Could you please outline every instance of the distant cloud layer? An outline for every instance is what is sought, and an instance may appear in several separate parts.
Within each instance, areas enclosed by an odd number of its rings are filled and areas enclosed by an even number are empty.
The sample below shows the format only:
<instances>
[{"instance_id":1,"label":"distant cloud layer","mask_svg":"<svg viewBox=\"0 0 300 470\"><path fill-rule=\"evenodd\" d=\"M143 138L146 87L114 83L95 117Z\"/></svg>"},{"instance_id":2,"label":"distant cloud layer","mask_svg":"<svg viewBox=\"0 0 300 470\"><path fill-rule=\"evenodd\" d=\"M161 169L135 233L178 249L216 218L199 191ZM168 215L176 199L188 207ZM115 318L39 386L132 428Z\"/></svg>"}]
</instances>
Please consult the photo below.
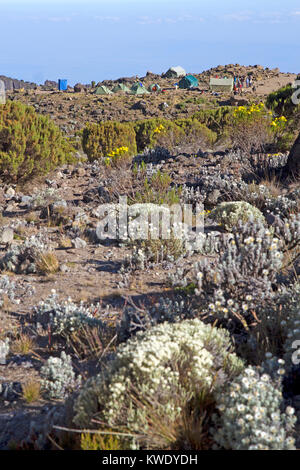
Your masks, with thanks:
<instances>
[{"instance_id":1,"label":"distant cloud layer","mask_svg":"<svg viewBox=\"0 0 300 470\"><path fill-rule=\"evenodd\" d=\"M269 23L273 24L280 23L286 23L294 17L300 16L300 11L288 12L268 11L264 12L244 11L239 11L241 12L236 12L224 15L220 17L221 20L230 21L244 22L265 23Z\"/></svg>"},{"instance_id":2,"label":"distant cloud layer","mask_svg":"<svg viewBox=\"0 0 300 470\"><path fill-rule=\"evenodd\" d=\"M106 21L115 23L120 21L121 19L120 17L116 16L95 16L94 19L101 21Z\"/></svg>"},{"instance_id":3,"label":"distant cloud layer","mask_svg":"<svg viewBox=\"0 0 300 470\"><path fill-rule=\"evenodd\" d=\"M199 22L203 22L204 20L203 18L199 17L194 17L191 15L182 15L184 16L170 17L156 17L142 16L138 18L137 23L142 24L160 24L165 23L174 24L184 22L188 22L192 21Z\"/></svg>"}]
</instances>

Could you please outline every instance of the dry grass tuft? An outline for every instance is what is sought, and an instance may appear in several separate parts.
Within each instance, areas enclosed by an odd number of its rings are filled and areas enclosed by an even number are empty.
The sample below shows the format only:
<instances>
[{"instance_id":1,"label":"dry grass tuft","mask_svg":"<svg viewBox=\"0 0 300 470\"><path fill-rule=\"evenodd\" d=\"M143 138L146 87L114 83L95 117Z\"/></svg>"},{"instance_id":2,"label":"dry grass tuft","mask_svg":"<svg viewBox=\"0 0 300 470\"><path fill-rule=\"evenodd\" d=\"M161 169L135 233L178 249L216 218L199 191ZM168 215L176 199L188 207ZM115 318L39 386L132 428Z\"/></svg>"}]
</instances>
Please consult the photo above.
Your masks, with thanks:
<instances>
[{"instance_id":1,"label":"dry grass tuft","mask_svg":"<svg viewBox=\"0 0 300 470\"><path fill-rule=\"evenodd\" d=\"M36 263L37 269L41 274L47 275L56 273L59 269L59 264L58 260L56 256L53 252L48 252L43 254L42 254L40 258Z\"/></svg>"},{"instance_id":2,"label":"dry grass tuft","mask_svg":"<svg viewBox=\"0 0 300 470\"><path fill-rule=\"evenodd\" d=\"M16 354L25 355L30 353L33 352L36 346L34 339L32 337L25 333L20 333L19 337L12 343L11 347L11 351Z\"/></svg>"},{"instance_id":3,"label":"dry grass tuft","mask_svg":"<svg viewBox=\"0 0 300 470\"><path fill-rule=\"evenodd\" d=\"M23 390L23 399L28 403L32 403L37 401L41 398L40 389L41 387L39 382L33 379L32 379L25 384L24 384L22 388Z\"/></svg>"}]
</instances>

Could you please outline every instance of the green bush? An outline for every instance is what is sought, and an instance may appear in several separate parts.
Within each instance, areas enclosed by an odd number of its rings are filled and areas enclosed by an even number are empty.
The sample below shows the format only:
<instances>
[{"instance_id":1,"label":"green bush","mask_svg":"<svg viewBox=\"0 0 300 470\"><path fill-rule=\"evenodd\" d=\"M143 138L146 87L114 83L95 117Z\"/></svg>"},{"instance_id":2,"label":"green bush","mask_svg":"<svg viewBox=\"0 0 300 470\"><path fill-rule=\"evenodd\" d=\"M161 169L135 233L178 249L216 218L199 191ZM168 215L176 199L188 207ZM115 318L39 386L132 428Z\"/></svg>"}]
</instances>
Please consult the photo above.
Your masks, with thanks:
<instances>
[{"instance_id":1,"label":"green bush","mask_svg":"<svg viewBox=\"0 0 300 470\"><path fill-rule=\"evenodd\" d=\"M184 131L185 135L185 140L192 143L193 141L204 142L209 145L211 145L215 143L217 139L217 134L211 130L205 125L201 123L196 119L192 118L186 119L178 119L174 121L176 125L180 127Z\"/></svg>"},{"instance_id":2,"label":"green bush","mask_svg":"<svg viewBox=\"0 0 300 470\"><path fill-rule=\"evenodd\" d=\"M210 109L202 109L194 114L191 118L198 120L202 124L203 124L209 129L219 135L225 133L227 127L230 127L231 123L231 117L234 111L235 107L225 106L221 106L216 108Z\"/></svg>"},{"instance_id":3,"label":"green bush","mask_svg":"<svg viewBox=\"0 0 300 470\"><path fill-rule=\"evenodd\" d=\"M172 121L159 118L137 121L134 124L136 135L136 139L138 151L142 151L147 147L152 148L158 145L162 146L171 150L176 146L184 142L187 146L189 142L204 141L211 146L216 140L216 134L196 119L186 118L188 119L179 119Z\"/></svg>"},{"instance_id":4,"label":"green bush","mask_svg":"<svg viewBox=\"0 0 300 470\"><path fill-rule=\"evenodd\" d=\"M278 139L277 144L277 150L284 152L290 150L296 137L295 132L296 130L298 132L300 120L300 105L295 105L292 101L292 95L296 90L290 85L285 86L267 96L266 105L268 109L272 110L275 115L280 116L284 115L287 119L287 123L285 133Z\"/></svg>"},{"instance_id":5,"label":"green bush","mask_svg":"<svg viewBox=\"0 0 300 470\"><path fill-rule=\"evenodd\" d=\"M135 121L134 127L136 134L136 140L138 151L142 151L146 148L153 148L156 144L157 146L162 138L165 142L163 143L168 146L168 142L171 145L177 145L184 136L184 132L173 122L169 120L158 118L152 119Z\"/></svg>"},{"instance_id":6,"label":"green bush","mask_svg":"<svg viewBox=\"0 0 300 470\"><path fill-rule=\"evenodd\" d=\"M286 85L288 86L283 87L276 91L269 94L267 98L266 103L267 108L273 111L276 115L281 116L283 115L288 118L292 116L298 107L293 104L292 100L292 96L295 91L291 85Z\"/></svg>"},{"instance_id":7,"label":"green bush","mask_svg":"<svg viewBox=\"0 0 300 470\"><path fill-rule=\"evenodd\" d=\"M7 101L6 105L0 107L0 175L6 179L15 181L24 180L37 175L46 174L57 166L73 161L73 148L63 136L59 129L48 117L44 116L38 115L33 108L18 102Z\"/></svg>"},{"instance_id":8,"label":"green bush","mask_svg":"<svg viewBox=\"0 0 300 470\"><path fill-rule=\"evenodd\" d=\"M132 124L107 121L98 124L92 123L88 123L84 129L82 135L83 150L86 152L90 161L96 160L107 157L108 154L121 147L128 147L128 155L132 156L137 153L135 131Z\"/></svg>"}]
</instances>

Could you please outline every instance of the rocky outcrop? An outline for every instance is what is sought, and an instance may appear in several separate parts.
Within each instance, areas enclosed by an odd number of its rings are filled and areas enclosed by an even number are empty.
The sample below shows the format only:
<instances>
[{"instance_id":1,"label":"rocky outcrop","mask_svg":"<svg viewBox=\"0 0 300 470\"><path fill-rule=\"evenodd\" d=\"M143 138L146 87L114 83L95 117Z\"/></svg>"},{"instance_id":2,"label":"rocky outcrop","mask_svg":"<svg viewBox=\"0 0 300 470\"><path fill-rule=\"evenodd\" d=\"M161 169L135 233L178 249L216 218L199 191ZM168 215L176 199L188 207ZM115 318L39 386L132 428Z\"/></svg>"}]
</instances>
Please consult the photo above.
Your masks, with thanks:
<instances>
[{"instance_id":1,"label":"rocky outcrop","mask_svg":"<svg viewBox=\"0 0 300 470\"><path fill-rule=\"evenodd\" d=\"M30 89L35 89L37 88L37 84L30 82L26 82L22 80L19 80L11 78L4 76L0 76L0 80L4 81L6 91L8 91L16 89L21 89L23 88L27 90Z\"/></svg>"},{"instance_id":2,"label":"rocky outcrop","mask_svg":"<svg viewBox=\"0 0 300 470\"><path fill-rule=\"evenodd\" d=\"M300 133L294 144L292 148L288 157L287 165L287 169L288 173L294 176L300 177Z\"/></svg>"}]
</instances>

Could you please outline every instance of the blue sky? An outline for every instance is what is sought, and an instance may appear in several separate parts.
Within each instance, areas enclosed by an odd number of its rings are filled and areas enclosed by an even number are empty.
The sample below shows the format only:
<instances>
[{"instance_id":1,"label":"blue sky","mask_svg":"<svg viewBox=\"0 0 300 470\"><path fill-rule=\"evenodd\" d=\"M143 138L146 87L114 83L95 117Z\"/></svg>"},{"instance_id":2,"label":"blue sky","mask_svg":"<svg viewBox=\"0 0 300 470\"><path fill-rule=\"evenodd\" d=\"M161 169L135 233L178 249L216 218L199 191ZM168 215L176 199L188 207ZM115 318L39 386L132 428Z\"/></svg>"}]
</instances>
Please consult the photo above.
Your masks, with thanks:
<instances>
[{"instance_id":1,"label":"blue sky","mask_svg":"<svg viewBox=\"0 0 300 470\"><path fill-rule=\"evenodd\" d=\"M249 1L226 0L80 0L0 0L0 39L1 43L0 64L0 74L40 83L47 79L67 78L71 86L77 82L88 83L93 80L97 81L135 75L144 76L148 70L157 73L165 72L171 66L182 65L188 72L196 73L220 64L235 63L279 67L282 71L298 73L300 68L298 40L300 24L300 0L288 0L284 2L277 0Z\"/></svg>"}]
</instances>

